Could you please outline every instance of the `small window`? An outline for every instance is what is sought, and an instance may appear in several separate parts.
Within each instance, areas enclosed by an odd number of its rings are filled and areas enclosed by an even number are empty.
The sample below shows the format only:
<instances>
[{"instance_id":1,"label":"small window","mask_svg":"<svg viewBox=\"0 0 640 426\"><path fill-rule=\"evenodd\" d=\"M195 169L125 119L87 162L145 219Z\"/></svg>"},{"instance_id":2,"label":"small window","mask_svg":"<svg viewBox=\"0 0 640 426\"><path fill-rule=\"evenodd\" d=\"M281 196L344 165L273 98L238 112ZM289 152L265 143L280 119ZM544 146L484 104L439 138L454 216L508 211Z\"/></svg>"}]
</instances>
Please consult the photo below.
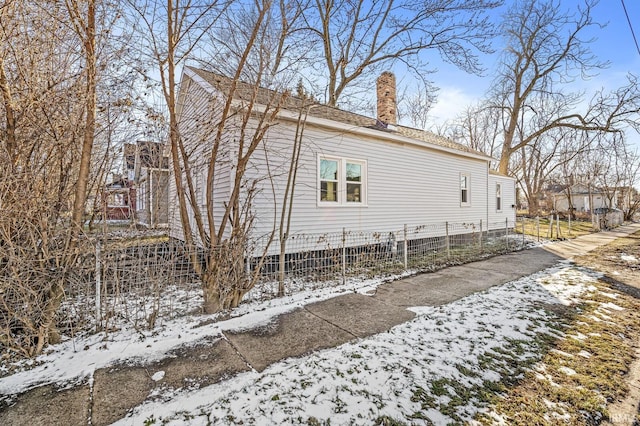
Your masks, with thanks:
<instances>
[{"instance_id":1,"label":"small window","mask_svg":"<svg viewBox=\"0 0 640 426\"><path fill-rule=\"evenodd\" d=\"M502 205L501 201L502 197L501 190L501 185L502 184L498 183L496 185L496 211L499 212L502 210Z\"/></svg>"},{"instance_id":2,"label":"small window","mask_svg":"<svg viewBox=\"0 0 640 426\"><path fill-rule=\"evenodd\" d=\"M339 158L319 158L318 167L319 195L319 203L326 205L331 205L364 204L366 200L366 162L364 161Z\"/></svg>"},{"instance_id":3,"label":"small window","mask_svg":"<svg viewBox=\"0 0 640 426\"><path fill-rule=\"evenodd\" d=\"M460 201L462 206L470 205L470 178L468 174L460 174Z\"/></svg>"}]
</instances>

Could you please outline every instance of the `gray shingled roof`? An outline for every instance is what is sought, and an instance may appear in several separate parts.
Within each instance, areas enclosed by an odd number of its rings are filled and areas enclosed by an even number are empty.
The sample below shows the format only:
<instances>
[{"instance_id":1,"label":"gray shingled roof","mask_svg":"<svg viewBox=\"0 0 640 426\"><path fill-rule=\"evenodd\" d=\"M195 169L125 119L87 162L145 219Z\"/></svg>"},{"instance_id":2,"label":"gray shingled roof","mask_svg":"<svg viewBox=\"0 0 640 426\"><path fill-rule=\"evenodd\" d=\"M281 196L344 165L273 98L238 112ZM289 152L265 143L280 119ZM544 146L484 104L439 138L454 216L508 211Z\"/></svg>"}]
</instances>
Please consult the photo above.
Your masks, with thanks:
<instances>
[{"instance_id":1,"label":"gray shingled roof","mask_svg":"<svg viewBox=\"0 0 640 426\"><path fill-rule=\"evenodd\" d=\"M281 109L298 110L304 106L313 105L308 114L314 117L332 120L338 122L359 127L365 127L398 134L413 139L444 147L482 156L489 158L486 154L472 149L464 145L447 138L437 135L431 132L399 125L393 130L388 129L374 118L346 111L289 94L283 99L283 93L245 83L239 81L234 98L249 101L254 97L256 102L265 105L273 105L281 103ZM222 93L227 93L230 89L231 79L215 73L191 67L187 67Z\"/></svg>"}]
</instances>

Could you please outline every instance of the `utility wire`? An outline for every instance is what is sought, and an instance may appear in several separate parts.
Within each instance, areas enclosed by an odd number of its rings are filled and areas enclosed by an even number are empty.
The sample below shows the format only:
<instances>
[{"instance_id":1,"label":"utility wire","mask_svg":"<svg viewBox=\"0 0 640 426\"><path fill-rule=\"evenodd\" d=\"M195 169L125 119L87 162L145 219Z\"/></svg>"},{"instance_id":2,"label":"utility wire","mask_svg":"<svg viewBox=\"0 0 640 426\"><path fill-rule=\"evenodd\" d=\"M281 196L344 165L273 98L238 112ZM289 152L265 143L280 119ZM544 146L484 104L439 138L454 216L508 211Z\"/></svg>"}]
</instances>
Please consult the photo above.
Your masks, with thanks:
<instances>
[{"instance_id":1,"label":"utility wire","mask_svg":"<svg viewBox=\"0 0 640 426\"><path fill-rule=\"evenodd\" d=\"M627 11L624 0L621 0L621 1L623 8L629 27L631 31L632 36L635 43L636 48L639 54L640 54L640 47L637 40L634 30Z\"/></svg>"}]
</instances>

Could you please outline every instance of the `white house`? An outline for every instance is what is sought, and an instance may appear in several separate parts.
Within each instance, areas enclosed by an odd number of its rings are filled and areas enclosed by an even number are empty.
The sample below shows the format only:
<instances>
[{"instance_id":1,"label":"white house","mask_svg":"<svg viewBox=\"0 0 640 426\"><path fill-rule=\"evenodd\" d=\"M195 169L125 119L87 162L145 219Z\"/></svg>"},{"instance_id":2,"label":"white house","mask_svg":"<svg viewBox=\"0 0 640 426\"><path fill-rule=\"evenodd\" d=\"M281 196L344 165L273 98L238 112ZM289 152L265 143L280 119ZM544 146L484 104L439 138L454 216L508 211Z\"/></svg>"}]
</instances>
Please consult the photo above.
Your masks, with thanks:
<instances>
[{"instance_id":1,"label":"white house","mask_svg":"<svg viewBox=\"0 0 640 426\"><path fill-rule=\"evenodd\" d=\"M591 206L594 210L598 209L616 207L617 194L613 190L609 195L607 192L595 187L590 187L583 184L575 184L570 186L565 186L553 193L553 207L555 211L565 212L569 211L569 194L571 202L572 209L577 212L591 212Z\"/></svg>"},{"instance_id":2,"label":"white house","mask_svg":"<svg viewBox=\"0 0 640 426\"><path fill-rule=\"evenodd\" d=\"M387 232L409 226L451 223L482 223L483 230L504 229L507 221L512 227L515 221L515 179L490 171L491 157L433 133L402 126L396 123L395 78L392 73L383 73L378 80L378 118L372 118L315 103L302 107L306 100L291 95L277 114L277 122L264 134L263 145L247 170L247 178L257 189L251 208L255 216L252 231L255 236L266 235L278 226L290 160L302 109L304 122L289 234L312 234L337 233L342 231ZM198 206L205 202L205 172L213 136L207 125L216 119L230 82L226 77L186 66L180 84L178 117L181 137L190 149L197 189ZM214 201L219 195L214 216L220 218L224 200L231 190L234 156L230 155L216 167L214 182ZM241 109L246 102L242 93L257 93L257 102L267 103L278 93L242 84L235 106ZM172 179L170 227L173 236L181 238L182 232ZM224 139L231 145L236 144L240 135L229 129Z\"/></svg>"}]
</instances>

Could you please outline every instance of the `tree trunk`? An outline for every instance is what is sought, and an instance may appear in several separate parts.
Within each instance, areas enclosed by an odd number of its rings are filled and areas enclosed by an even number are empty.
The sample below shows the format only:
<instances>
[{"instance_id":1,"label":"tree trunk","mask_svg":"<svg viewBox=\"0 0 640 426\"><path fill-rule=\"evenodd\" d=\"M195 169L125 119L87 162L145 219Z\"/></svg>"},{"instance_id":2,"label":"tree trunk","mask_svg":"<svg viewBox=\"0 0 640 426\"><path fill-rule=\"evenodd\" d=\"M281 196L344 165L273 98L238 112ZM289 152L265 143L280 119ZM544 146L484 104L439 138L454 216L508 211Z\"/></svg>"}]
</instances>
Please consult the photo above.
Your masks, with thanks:
<instances>
[{"instance_id":1,"label":"tree trunk","mask_svg":"<svg viewBox=\"0 0 640 426\"><path fill-rule=\"evenodd\" d=\"M502 151L499 163L498 170L499 173L504 175L508 175L509 169L509 164L511 153L511 151L509 147L505 144L502 149Z\"/></svg>"},{"instance_id":2,"label":"tree trunk","mask_svg":"<svg viewBox=\"0 0 640 426\"><path fill-rule=\"evenodd\" d=\"M532 195L529 195L528 198L529 210L529 214L532 216L538 216L540 211L539 202L538 198L536 194Z\"/></svg>"},{"instance_id":3,"label":"tree trunk","mask_svg":"<svg viewBox=\"0 0 640 426\"><path fill-rule=\"evenodd\" d=\"M55 344L60 342L60 335L57 328L55 318L59 307L64 297L64 279L57 279L48 294L47 303L43 309L42 316L43 320L39 327L38 334L38 342L34 348L35 352L30 355L33 356L40 354L45 346L49 344Z\"/></svg>"},{"instance_id":4,"label":"tree trunk","mask_svg":"<svg viewBox=\"0 0 640 426\"><path fill-rule=\"evenodd\" d=\"M79 172L76 188L72 214L72 233L77 232L81 229L85 205L87 187L91 164L91 159L95 130L96 102L96 66L95 43L95 0L89 0L88 4L86 25L83 43L86 56L86 116Z\"/></svg>"},{"instance_id":5,"label":"tree trunk","mask_svg":"<svg viewBox=\"0 0 640 426\"><path fill-rule=\"evenodd\" d=\"M4 61L0 56L0 90L2 94L5 111L6 120L5 124L6 128L5 130L6 138L6 147L12 167L15 167L17 156L16 127L15 115L13 109L13 105L11 91L9 87L4 67Z\"/></svg>"},{"instance_id":6,"label":"tree trunk","mask_svg":"<svg viewBox=\"0 0 640 426\"><path fill-rule=\"evenodd\" d=\"M203 307L204 312L208 314L213 314L221 311L223 307L221 302L220 293L220 289L216 277L214 273L205 273L202 279L203 295L204 300Z\"/></svg>"},{"instance_id":7,"label":"tree trunk","mask_svg":"<svg viewBox=\"0 0 640 426\"><path fill-rule=\"evenodd\" d=\"M285 264L286 242L286 238L282 238L280 242L279 268L278 296L279 297L284 297L285 293L284 281L285 277Z\"/></svg>"}]
</instances>

